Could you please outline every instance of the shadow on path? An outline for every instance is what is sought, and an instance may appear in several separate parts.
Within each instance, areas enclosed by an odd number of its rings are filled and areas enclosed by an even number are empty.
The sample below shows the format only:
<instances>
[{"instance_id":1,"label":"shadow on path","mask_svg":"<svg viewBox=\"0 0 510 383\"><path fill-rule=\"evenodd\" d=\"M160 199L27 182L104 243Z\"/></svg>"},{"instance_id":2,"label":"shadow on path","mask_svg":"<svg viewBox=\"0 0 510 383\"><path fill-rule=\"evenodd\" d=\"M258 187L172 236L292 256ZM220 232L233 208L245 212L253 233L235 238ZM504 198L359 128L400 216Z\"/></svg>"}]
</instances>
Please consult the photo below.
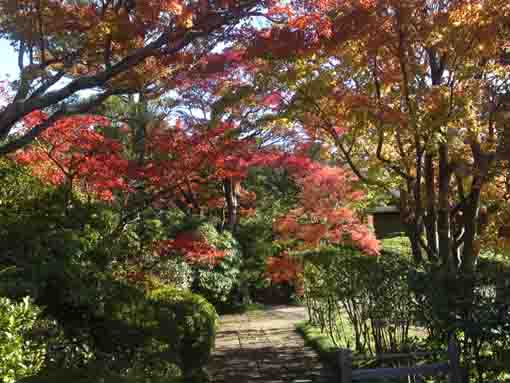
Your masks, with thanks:
<instances>
[{"instance_id":1,"label":"shadow on path","mask_svg":"<svg viewBox=\"0 0 510 383\"><path fill-rule=\"evenodd\" d=\"M216 343L216 348L209 366L209 370L213 383L225 383L229 382L238 383L260 382L275 383L334 383L335 379L333 372L326 367L322 365L315 352L305 345L300 335L295 332L294 328L296 323L306 318L304 309L297 307L280 307L238 315L227 315L222 317Z\"/></svg>"}]
</instances>

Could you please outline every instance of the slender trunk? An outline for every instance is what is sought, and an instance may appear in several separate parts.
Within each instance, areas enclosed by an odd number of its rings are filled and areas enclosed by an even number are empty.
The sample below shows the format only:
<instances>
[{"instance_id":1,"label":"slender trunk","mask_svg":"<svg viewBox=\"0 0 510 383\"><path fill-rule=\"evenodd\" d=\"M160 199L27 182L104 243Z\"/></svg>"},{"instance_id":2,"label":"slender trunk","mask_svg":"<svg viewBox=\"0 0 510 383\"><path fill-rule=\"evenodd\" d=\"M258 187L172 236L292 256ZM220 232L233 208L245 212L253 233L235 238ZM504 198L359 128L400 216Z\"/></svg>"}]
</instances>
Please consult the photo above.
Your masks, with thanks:
<instances>
[{"instance_id":1,"label":"slender trunk","mask_svg":"<svg viewBox=\"0 0 510 383\"><path fill-rule=\"evenodd\" d=\"M450 181L449 157L448 144L442 142L439 146L439 179L438 186L439 190L438 201L438 227L439 249L439 254L443 264L451 271L455 271L455 264L451 252L452 247L450 215L449 195Z\"/></svg>"},{"instance_id":2,"label":"slender trunk","mask_svg":"<svg viewBox=\"0 0 510 383\"><path fill-rule=\"evenodd\" d=\"M419 250L419 256L421 262L422 260L422 247L420 243L421 237L423 233L423 221L424 211L422 199L422 182L423 174L422 170L423 154L423 150L421 146L420 138L416 133L415 137L416 155L416 178L413 184L411 184L414 197L414 214L413 231L414 241L418 244Z\"/></svg>"},{"instance_id":3,"label":"slender trunk","mask_svg":"<svg viewBox=\"0 0 510 383\"><path fill-rule=\"evenodd\" d=\"M411 244L412 254L413 258L416 263L421 263L423 259L422 254L419 238L420 239L419 227L418 223L416 219L416 210L412 205L407 192L403 188L400 193L400 205L401 219L405 226L406 234L409 239ZM408 190L413 190L413 185L409 181L408 186Z\"/></svg>"},{"instance_id":4,"label":"slender trunk","mask_svg":"<svg viewBox=\"0 0 510 383\"><path fill-rule=\"evenodd\" d=\"M235 184L232 178L224 179L224 188L225 196L227 207L227 220L226 227L230 232L234 233L237 227L238 219L238 197L236 191Z\"/></svg>"},{"instance_id":5,"label":"slender trunk","mask_svg":"<svg viewBox=\"0 0 510 383\"><path fill-rule=\"evenodd\" d=\"M479 249L478 240L478 228L480 204L480 197L481 191L479 186L474 182L475 185L471 191L467 199L463 210L464 236L462 254L462 265L461 265L463 274L470 275L473 273Z\"/></svg>"},{"instance_id":6,"label":"slender trunk","mask_svg":"<svg viewBox=\"0 0 510 383\"><path fill-rule=\"evenodd\" d=\"M409 225L407 233L407 235L410 241L413 258L416 263L421 263L423 260L422 251L420 243L420 234L418 230L417 231L417 226L415 222L414 222Z\"/></svg>"},{"instance_id":7,"label":"slender trunk","mask_svg":"<svg viewBox=\"0 0 510 383\"><path fill-rule=\"evenodd\" d=\"M438 251L437 219L436 202L435 179L435 172L432 154L427 153L425 157L425 175L426 197L426 207L425 226L427 242L431 254L437 255Z\"/></svg>"}]
</instances>

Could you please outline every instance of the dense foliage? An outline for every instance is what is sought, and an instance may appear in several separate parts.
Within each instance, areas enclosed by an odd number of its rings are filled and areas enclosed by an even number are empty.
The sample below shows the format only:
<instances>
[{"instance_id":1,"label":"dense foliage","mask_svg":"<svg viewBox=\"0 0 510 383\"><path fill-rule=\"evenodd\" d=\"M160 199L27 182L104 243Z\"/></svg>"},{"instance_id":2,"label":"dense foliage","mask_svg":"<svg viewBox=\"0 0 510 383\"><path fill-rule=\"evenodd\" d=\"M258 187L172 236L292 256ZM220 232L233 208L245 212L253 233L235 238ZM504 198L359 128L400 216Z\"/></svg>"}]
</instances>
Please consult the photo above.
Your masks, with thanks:
<instances>
[{"instance_id":1,"label":"dense foliage","mask_svg":"<svg viewBox=\"0 0 510 383\"><path fill-rule=\"evenodd\" d=\"M312 322L339 347L347 347L363 354L406 352L414 350L444 350L450 336L455 336L460 342L464 356L463 365L470 376L481 381L506 378L509 351L510 333L507 319L510 306L507 282L510 270L506 261L491 254L485 255L480 261L480 268L476 275L474 298L466 300L465 281L449 280L449 275L413 264L409 244L393 238L383 245L382 255L376 258L367 257L350 248L326 248L304 254L305 300ZM397 248L406 249L404 253L395 252Z\"/></svg>"},{"instance_id":2,"label":"dense foliage","mask_svg":"<svg viewBox=\"0 0 510 383\"><path fill-rule=\"evenodd\" d=\"M45 350L44 345L35 343L31 338L31 332L37 319L40 314L40 309L31 302L29 297L18 303L14 302L7 298L0 298L0 328L2 329L0 335L0 358L2 362L0 369L0 378L3 383L14 383L26 376L30 376L35 374L42 368L45 357Z\"/></svg>"},{"instance_id":3,"label":"dense foliage","mask_svg":"<svg viewBox=\"0 0 510 383\"><path fill-rule=\"evenodd\" d=\"M409 346L411 341L410 327L415 309L410 289L407 284L407 273L410 268L409 260L396 253L382 255L376 258L365 256L352 248L326 248L319 251L308 252L302 255L305 259L305 298L312 322L318 324L337 344L354 349L360 352L380 353L385 352L397 352Z\"/></svg>"}]
</instances>

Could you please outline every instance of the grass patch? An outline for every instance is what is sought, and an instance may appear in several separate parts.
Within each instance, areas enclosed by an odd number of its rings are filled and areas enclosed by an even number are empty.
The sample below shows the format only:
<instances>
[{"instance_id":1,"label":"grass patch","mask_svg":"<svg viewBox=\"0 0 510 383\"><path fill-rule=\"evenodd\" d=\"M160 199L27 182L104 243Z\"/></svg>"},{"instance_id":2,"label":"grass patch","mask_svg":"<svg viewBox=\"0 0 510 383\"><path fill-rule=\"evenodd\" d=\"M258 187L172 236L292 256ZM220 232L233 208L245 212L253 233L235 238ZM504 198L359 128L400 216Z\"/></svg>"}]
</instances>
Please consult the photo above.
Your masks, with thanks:
<instances>
[{"instance_id":1,"label":"grass patch","mask_svg":"<svg viewBox=\"0 0 510 383\"><path fill-rule=\"evenodd\" d=\"M305 344L309 346L317 352L321 361L336 370L337 368L337 353L338 349L329 337L321 333L319 329L306 321L297 323L296 327L296 331L302 335L305 341Z\"/></svg>"},{"instance_id":2,"label":"grass patch","mask_svg":"<svg viewBox=\"0 0 510 383\"><path fill-rule=\"evenodd\" d=\"M411 244L408 238L404 236L395 236L397 237L385 238L380 241L382 251L388 253L396 253L406 257L411 258L412 256Z\"/></svg>"}]
</instances>

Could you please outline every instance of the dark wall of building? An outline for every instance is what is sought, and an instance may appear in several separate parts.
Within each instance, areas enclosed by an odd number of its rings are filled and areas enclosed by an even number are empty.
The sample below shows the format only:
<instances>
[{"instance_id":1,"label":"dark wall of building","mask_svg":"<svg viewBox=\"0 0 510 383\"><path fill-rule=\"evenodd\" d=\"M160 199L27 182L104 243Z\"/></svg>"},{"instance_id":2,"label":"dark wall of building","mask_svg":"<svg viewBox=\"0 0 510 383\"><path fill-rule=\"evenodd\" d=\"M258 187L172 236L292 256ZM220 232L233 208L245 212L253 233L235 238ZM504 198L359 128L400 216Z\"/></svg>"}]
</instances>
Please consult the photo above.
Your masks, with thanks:
<instances>
[{"instance_id":1,"label":"dark wall of building","mask_svg":"<svg viewBox=\"0 0 510 383\"><path fill-rule=\"evenodd\" d=\"M400 213L398 212L385 212L383 213L373 213L373 224L376 236L379 239L387 238L396 236L404 232L405 230L404 226L401 220Z\"/></svg>"}]
</instances>

